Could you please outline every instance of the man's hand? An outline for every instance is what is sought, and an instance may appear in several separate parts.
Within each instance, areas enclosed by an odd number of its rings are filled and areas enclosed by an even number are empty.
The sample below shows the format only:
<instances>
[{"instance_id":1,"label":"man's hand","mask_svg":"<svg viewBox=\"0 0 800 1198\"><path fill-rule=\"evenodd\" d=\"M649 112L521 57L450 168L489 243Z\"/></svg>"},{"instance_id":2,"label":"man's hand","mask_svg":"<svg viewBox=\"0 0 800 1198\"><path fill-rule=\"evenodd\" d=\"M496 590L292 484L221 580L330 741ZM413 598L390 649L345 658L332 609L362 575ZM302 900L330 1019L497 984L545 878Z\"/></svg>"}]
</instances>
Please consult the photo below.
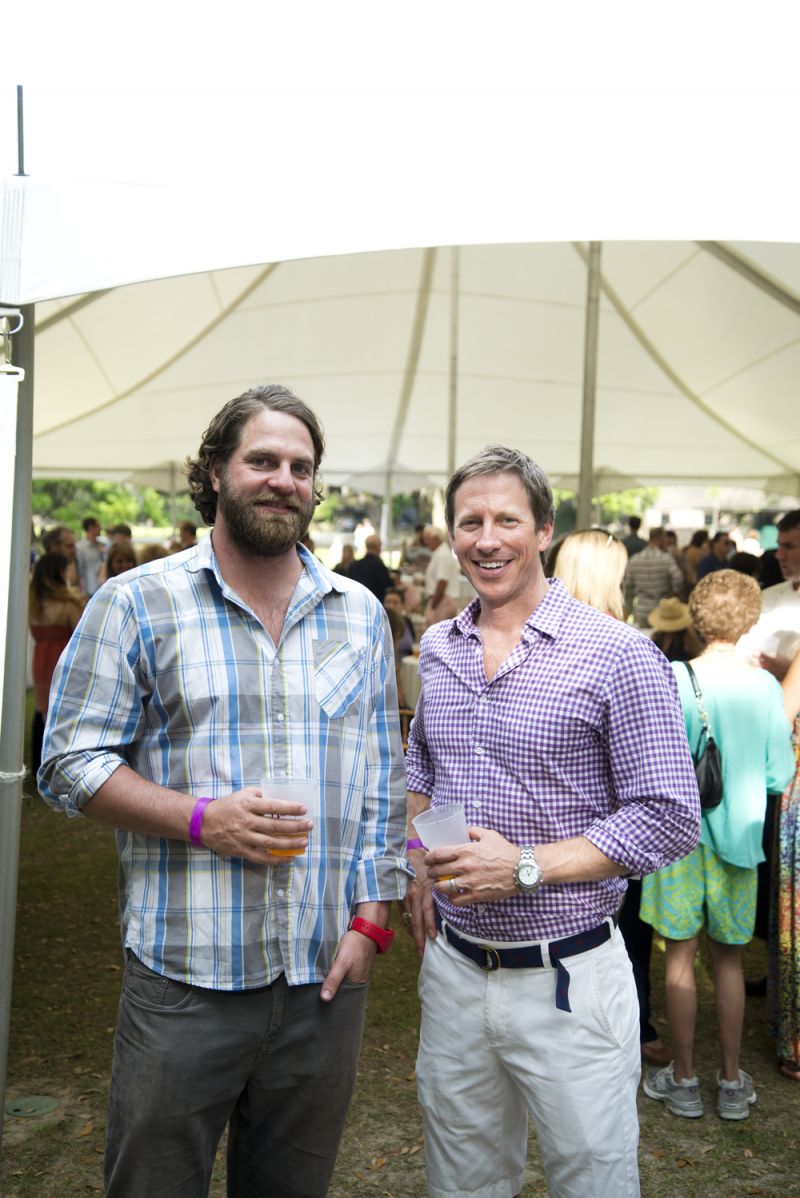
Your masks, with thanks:
<instances>
[{"instance_id":1,"label":"man's hand","mask_svg":"<svg viewBox=\"0 0 800 1198\"><path fill-rule=\"evenodd\" d=\"M425 862L426 850L422 849L407 850L408 858L416 873L416 878L409 881L405 898L399 904L402 915L403 926L414 939L420 958L424 952L426 937L432 940L436 939L432 885L429 879Z\"/></svg>"},{"instance_id":2,"label":"man's hand","mask_svg":"<svg viewBox=\"0 0 800 1198\"><path fill-rule=\"evenodd\" d=\"M514 883L513 874L520 857L520 848L507 840L495 831L476 827L469 827L470 843L432 850L424 858L428 880L456 906L463 906L506 898L519 893Z\"/></svg>"},{"instance_id":3,"label":"man's hand","mask_svg":"<svg viewBox=\"0 0 800 1198\"><path fill-rule=\"evenodd\" d=\"M260 788L251 786L210 803L205 809L202 828L202 841L207 848L223 857L241 857L259 866L285 862L289 856L306 849L308 842L308 833L314 826L306 817L306 807L302 804L279 799L262 797Z\"/></svg>"},{"instance_id":4,"label":"man's hand","mask_svg":"<svg viewBox=\"0 0 800 1198\"><path fill-rule=\"evenodd\" d=\"M355 984L364 984L368 981L377 951L376 943L361 932L347 931L340 940L333 963L321 986L321 1000L328 1003L333 1000L344 978ZM370 923L382 928L386 926L391 904L387 901L369 901L357 904L354 914Z\"/></svg>"},{"instance_id":5,"label":"man's hand","mask_svg":"<svg viewBox=\"0 0 800 1198\"><path fill-rule=\"evenodd\" d=\"M321 1000L328 1003L334 999L341 983L345 978L356 984L365 984L369 979L377 950L376 944L361 933L354 931L347 931L341 940L334 961L321 987Z\"/></svg>"}]
</instances>

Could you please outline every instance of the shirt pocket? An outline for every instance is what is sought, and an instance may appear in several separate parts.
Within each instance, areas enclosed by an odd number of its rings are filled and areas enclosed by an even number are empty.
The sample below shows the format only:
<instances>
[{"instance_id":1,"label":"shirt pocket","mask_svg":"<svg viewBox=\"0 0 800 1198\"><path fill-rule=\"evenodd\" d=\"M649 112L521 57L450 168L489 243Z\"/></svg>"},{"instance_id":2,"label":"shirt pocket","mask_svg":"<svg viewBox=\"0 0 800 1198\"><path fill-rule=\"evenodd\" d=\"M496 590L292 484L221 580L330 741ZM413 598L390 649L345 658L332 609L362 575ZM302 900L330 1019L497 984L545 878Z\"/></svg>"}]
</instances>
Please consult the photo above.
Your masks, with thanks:
<instances>
[{"instance_id":1,"label":"shirt pocket","mask_svg":"<svg viewBox=\"0 0 800 1198\"><path fill-rule=\"evenodd\" d=\"M315 675L315 691L318 702L329 718L340 719L361 695L364 687L365 662L364 651L356 648L349 642L323 639L313 640L313 648Z\"/></svg>"}]
</instances>

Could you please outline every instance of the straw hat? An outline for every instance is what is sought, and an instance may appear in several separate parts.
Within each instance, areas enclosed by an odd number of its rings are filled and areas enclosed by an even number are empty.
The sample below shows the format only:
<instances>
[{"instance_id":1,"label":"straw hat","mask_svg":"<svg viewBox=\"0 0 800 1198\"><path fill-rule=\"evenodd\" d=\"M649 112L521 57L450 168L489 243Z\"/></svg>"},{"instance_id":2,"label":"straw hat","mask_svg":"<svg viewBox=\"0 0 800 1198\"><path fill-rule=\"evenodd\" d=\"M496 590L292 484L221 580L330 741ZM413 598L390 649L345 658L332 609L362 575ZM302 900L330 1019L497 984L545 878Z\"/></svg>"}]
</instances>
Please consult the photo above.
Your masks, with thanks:
<instances>
[{"instance_id":1,"label":"straw hat","mask_svg":"<svg viewBox=\"0 0 800 1198\"><path fill-rule=\"evenodd\" d=\"M687 628L691 622L688 605L681 602L675 596L662 599L656 608L647 615L648 623L657 631L673 632Z\"/></svg>"}]
</instances>

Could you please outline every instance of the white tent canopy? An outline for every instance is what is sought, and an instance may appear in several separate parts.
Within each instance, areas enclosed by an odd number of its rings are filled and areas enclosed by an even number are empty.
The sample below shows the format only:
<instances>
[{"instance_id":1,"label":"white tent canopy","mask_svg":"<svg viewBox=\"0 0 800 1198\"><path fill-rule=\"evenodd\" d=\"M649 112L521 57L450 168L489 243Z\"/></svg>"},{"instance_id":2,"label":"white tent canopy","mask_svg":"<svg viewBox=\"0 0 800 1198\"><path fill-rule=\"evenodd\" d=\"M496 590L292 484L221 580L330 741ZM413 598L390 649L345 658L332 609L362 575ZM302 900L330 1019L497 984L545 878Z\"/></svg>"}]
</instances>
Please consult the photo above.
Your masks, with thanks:
<instances>
[{"instance_id":1,"label":"white tent canopy","mask_svg":"<svg viewBox=\"0 0 800 1198\"><path fill-rule=\"evenodd\" d=\"M34 473L41 477L76 475L147 481L168 491L213 413L231 396L260 381L287 382L320 414L328 436L325 478L334 483L358 473L384 474L392 468L440 479L448 470L452 250L389 251L297 260L159 280L37 305ZM595 483L604 490L616 480L735 482L792 494L800 494L800 244L677 242L604 242L597 379L595 462L603 464ZM566 486L578 477L586 294L585 248L577 242L463 247L459 253L457 308L455 459L462 460L492 439L525 449Z\"/></svg>"}]
</instances>

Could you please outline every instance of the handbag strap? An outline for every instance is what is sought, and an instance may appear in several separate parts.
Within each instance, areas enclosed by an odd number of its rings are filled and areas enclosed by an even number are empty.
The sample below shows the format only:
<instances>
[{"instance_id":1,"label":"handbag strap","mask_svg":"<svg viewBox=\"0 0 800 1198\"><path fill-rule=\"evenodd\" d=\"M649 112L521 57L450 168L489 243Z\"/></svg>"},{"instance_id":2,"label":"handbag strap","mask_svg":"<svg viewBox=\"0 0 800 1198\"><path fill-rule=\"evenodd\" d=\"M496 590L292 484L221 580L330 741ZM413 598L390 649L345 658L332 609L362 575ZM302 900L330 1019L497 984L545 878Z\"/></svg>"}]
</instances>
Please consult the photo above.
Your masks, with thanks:
<instances>
[{"instance_id":1,"label":"handbag strap","mask_svg":"<svg viewBox=\"0 0 800 1198\"><path fill-rule=\"evenodd\" d=\"M683 662L689 674L696 698L698 710L703 726L706 735L709 739L713 739L707 713L704 705L703 696L695 673L689 662Z\"/></svg>"}]
</instances>

